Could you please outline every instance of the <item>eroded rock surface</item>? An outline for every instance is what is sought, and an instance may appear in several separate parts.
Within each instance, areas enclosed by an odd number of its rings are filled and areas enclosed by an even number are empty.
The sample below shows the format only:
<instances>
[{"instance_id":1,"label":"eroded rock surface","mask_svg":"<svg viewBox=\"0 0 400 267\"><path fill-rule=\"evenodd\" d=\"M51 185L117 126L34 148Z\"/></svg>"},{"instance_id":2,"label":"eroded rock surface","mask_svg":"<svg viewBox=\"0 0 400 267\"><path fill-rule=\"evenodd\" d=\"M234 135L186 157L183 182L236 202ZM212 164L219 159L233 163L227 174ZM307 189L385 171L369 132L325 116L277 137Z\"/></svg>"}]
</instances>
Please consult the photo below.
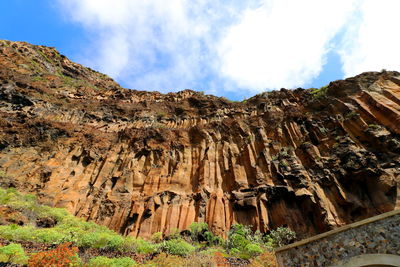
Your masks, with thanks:
<instances>
[{"instance_id":1,"label":"eroded rock surface","mask_svg":"<svg viewBox=\"0 0 400 267\"><path fill-rule=\"evenodd\" d=\"M18 42L0 41L0 185L14 186L23 191L37 194L42 203L65 208L78 216L95 221L126 235L149 237L152 233L161 231L167 234L172 228L186 229L193 221L206 221L216 234L224 234L235 221L265 231L285 224L303 236L323 232L336 227L400 207L400 72L369 72L344 80L332 82L327 88L317 92L303 89L274 91L261 94L239 103L189 90L166 94L123 89L109 77L72 62L52 48Z\"/></svg>"}]
</instances>

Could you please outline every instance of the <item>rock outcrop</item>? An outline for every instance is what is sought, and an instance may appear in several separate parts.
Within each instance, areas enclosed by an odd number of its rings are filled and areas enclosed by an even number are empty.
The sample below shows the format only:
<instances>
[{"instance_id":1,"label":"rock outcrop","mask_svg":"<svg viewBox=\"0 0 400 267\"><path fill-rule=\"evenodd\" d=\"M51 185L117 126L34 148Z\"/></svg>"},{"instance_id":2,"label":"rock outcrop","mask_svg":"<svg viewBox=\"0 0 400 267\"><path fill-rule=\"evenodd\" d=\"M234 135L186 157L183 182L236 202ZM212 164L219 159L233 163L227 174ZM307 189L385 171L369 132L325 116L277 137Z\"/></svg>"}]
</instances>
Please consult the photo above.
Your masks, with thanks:
<instances>
[{"instance_id":1,"label":"rock outcrop","mask_svg":"<svg viewBox=\"0 0 400 267\"><path fill-rule=\"evenodd\" d=\"M302 236L318 233L400 207L400 73L387 71L364 73L353 78L332 82L325 88L318 90L310 89L282 90L263 93L241 102L235 102L189 90L167 94L124 89L107 76L72 62L52 48L19 42L0 41L0 186L13 186L23 191L37 194L42 203L65 208L77 216L99 223L126 235L149 237L152 233L161 231L167 235L172 228L186 229L193 221L207 222L215 233L224 235L235 221L265 232L286 224Z\"/></svg>"}]
</instances>

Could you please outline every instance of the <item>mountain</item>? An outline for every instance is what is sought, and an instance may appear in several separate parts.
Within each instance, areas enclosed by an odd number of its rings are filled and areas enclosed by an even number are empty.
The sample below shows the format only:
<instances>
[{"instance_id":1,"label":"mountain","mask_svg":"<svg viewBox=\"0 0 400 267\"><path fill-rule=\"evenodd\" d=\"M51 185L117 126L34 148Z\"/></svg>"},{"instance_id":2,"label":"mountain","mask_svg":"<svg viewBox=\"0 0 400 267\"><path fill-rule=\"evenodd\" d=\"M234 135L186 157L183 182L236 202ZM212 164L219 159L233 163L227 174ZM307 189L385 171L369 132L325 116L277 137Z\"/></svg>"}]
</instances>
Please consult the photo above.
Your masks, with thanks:
<instances>
[{"instance_id":1,"label":"mountain","mask_svg":"<svg viewBox=\"0 0 400 267\"><path fill-rule=\"evenodd\" d=\"M207 222L215 233L224 235L233 223L242 223L265 232L280 226L289 226L302 238L400 207L400 73L392 71L369 72L343 80L335 81L320 89L301 89L264 92L240 103L190 90L166 94L124 89L107 76L72 62L54 48L2 40L0 46L0 185L36 194L42 203L58 207L65 207L73 214L96 222L126 235L148 237L155 232L167 233L174 228L184 229L194 221Z\"/></svg>"}]
</instances>

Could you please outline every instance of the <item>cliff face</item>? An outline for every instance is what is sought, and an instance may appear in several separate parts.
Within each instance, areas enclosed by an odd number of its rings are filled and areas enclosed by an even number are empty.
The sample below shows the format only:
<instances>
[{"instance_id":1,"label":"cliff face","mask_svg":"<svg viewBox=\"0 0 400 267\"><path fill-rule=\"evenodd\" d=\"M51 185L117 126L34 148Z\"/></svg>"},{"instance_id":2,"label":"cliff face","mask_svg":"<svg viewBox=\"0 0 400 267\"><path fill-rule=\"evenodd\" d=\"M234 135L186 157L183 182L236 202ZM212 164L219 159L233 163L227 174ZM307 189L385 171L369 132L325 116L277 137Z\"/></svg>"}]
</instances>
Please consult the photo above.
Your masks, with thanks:
<instances>
[{"instance_id":1,"label":"cliff face","mask_svg":"<svg viewBox=\"0 0 400 267\"><path fill-rule=\"evenodd\" d=\"M400 72L372 72L332 83L320 91L299 89L268 92L238 103L188 90L166 94L123 89L109 77L71 62L52 48L17 42L0 41L0 162L2 186L15 186L20 190L37 194L43 203L66 208L75 215L107 226L123 234L146 237L157 231L167 233L173 228L184 229L194 221L207 221L215 233L224 234L235 221L265 231L285 224L303 236L315 234L352 222L400 207Z\"/></svg>"}]
</instances>

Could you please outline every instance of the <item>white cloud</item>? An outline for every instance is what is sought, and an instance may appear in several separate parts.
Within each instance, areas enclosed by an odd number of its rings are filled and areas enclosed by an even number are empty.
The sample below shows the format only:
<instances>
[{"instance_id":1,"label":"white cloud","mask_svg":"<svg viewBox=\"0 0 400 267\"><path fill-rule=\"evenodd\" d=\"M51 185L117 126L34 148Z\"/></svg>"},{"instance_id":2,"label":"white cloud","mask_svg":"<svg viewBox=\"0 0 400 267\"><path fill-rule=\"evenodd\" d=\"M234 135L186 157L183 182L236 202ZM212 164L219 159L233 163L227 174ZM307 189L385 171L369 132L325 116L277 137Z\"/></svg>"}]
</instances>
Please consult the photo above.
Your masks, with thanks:
<instances>
[{"instance_id":1,"label":"white cloud","mask_svg":"<svg viewBox=\"0 0 400 267\"><path fill-rule=\"evenodd\" d=\"M348 28L343 40L343 44L340 50L340 54L343 62L343 71L347 77L356 75L362 72L369 71L379 71L384 68L390 70L400 70L400 53L398 52L400 45L400 36L398 32L400 25L400 18L399 14L400 6L400 1L396 0L365 0L360 7L359 12Z\"/></svg>"},{"instance_id":2,"label":"white cloud","mask_svg":"<svg viewBox=\"0 0 400 267\"><path fill-rule=\"evenodd\" d=\"M341 29L354 8L354 1L344 0L329 1L313 0L273 0L267 1L260 8L247 10L239 24L232 27L222 41L219 52L221 56L221 67L223 74L236 82L242 87L258 90L265 88L297 87L308 83L320 73L324 62L324 58L330 47L330 42Z\"/></svg>"},{"instance_id":3,"label":"white cloud","mask_svg":"<svg viewBox=\"0 0 400 267\"><path fill-rule=\"evenodd\" d=\"M396 32L400 23L400 18L396 13L400 7L400 0L247 0L199 0L195 1L185 0L58 0L63 11L74 21L82 25L90 34L93 41L90 46L90 52L83 62L108 74L132 88L146 90L174 91L190 88L221 94L231 94L235 90L247 91L248 95L264 90L284 87L291 88L302 86L309 83L318 76L326 62L327 53L331 51L339 52L343 62L343 68L346 75L353 75L365 70L386 68L391 69L400 67L400 54L396 52L400 42L400 38ZM341 37L340 48L332 41Z\"/></svg>"},{"instance_id":4,"label":"white cloud","mask_svg":"<svg viewBox=\"0 0 400 267\"><path fill-rule=\"evenodd\" d=\"M229 17L228 21L232 21L243 4L236 0L226 4L209 0L192 1L186 0L148 0L144 1L124 0L59 0L60 3L74 21L84 25L88 31L97 36L92 44L94 52L92 58L86 61L92 66L118 79L123 81L131 87L146 90L159 90L163 91L180 90L198 85L208 76L211 69L211 63L216 57L211 46L219 34L218 33L227 22L223 20Z\"/></svg>"}]
</instances>

